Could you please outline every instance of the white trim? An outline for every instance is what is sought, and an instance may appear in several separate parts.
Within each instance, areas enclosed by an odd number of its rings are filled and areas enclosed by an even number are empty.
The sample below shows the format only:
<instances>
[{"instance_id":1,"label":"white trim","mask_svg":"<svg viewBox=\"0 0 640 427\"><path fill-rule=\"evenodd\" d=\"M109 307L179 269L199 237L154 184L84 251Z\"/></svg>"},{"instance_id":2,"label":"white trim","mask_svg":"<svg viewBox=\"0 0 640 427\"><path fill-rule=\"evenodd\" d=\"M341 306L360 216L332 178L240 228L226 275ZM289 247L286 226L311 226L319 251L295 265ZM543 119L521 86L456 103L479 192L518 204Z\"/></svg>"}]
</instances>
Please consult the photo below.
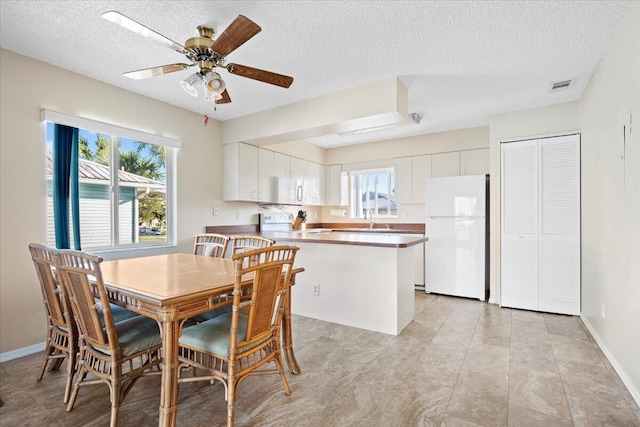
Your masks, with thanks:
<instances>
[{"instance_id":1,"label":"white trim","mask_svg":"<svg viewBox=\"0 0 640 427\"><path fill-rule=\"evenodd\" d=\"M557 137L575 135L580 135L581 131L579 130L574 130L572 131L568 131L556 133L549 133L541 134L530 136L526 136L507 138L499 140L499 144L515 142L531 140L542 139Z\"/></svg>"},{"instance_id":2,"label":"white trim","mask_svg":"<svg viewBox=\"0 0 640 427\"><path fill-rule=\"evenodd\" d=\"M182 141L178 139L145 132L106 123L91 119L61 113L45 109L41 109L41 121L45 121L93 131L127 138L157 145L161 145L173 148L181 149Z\"/></svg>"},{"instance_id":3,"label":"white trim","mask_svg":"<svg viewBox=\"0 0 640 427\"><path fill-rule=\"evenodd\" d=\"M585 316L581 313L580 317L602 351L615 370L637 404L640 405L640 392L635 387L620 365L609 351L593 326L589 322Z\"/></svg>"},{"instance_id":4,"label":"white trim","mask_svg":"<svg viewBox=\"0 0 640 427\"><path fill-rule=\"evenodd\" d=\"M1 363L15 359L46 350L45 349L45 342L41 342L33 345L21 348L3 353L0 353L0 363Z\"/></svg>"}]
</instances>

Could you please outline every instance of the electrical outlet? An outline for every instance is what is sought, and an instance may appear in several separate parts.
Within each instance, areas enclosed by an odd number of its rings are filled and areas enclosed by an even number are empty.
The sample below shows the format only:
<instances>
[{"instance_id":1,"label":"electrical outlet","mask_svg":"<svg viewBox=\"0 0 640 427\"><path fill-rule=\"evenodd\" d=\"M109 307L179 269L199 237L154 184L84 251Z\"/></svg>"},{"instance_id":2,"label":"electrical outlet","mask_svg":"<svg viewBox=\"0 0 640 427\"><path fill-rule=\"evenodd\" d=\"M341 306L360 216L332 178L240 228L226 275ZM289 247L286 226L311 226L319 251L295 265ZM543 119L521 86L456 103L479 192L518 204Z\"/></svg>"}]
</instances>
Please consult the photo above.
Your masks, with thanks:
<instances>
[{"instance_id":1,"label":"electrical outlet","mask_svg":"<svg viewBox=\"0 0 640 427\"><path fill-rule=\"evenodd\" d=\"M607 318L605 316L605 306L602 302L601 305L601 318L603 319Z\"/></svg>"},{"instance_id":2,"label":"electrical outlet","mask_svg":"<svg viewBox=\"0 0 640 427\"><path fill-rule=\"evenodd\" d=\"M219 208L216 206L214 206L212 210L213 217L214 216L220 215L219 214Z\"/></svg>"},{"instance_id":3,"label":"electrical outlet","mask_svg":"<svg viewBox=\"0 0 640 427\"><path fill-rule=\"evenodd\" d=\"M315 296L319 296L319 284L313 284L312 287L312 295Z\"/></svg>"},{"instance_id":4,"label":"electrical outlet","mask_svg":"<svg viewBox=\"0 0 640 427\"><path fill-rule=\"evenodd\" d=\"M236 212L236 219L238 220L242 218L242 212L238 210Z\"/></svg>"}]
</instances>

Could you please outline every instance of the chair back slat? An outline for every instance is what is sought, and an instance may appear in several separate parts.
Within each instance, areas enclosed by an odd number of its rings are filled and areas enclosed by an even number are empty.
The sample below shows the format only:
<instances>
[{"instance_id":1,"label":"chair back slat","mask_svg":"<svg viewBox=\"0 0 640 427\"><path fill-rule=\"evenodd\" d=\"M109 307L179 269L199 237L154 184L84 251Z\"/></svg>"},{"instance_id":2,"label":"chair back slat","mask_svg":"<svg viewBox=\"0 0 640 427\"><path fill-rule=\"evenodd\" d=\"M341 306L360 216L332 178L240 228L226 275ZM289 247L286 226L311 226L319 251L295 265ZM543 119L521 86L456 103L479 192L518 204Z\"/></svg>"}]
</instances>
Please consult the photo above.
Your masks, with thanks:
<instances>
[{"instance_id":1,"label":"chair back slat","mask_svg":"<svg viewBox=\"0 0 640 427\"><path fill-rule=\"evenodd\" d=\"M110 351L114 357L119 357L119 345L115 331L115 327L106 290L103 282L100 264L103 258L79 251L67 250L59 250L57 258L57 268L69 297L71 307L82 336L87 343L96 348ZM103 327L100 320L99 312L102 312L104 325ZM99 303L95 302L97 296Z\"/></svg>"},{"instance_id":2,"label":"chair back slat","mask_svg":"<svg viewBox=\"0 0 640 427\"><path fill-rule=\"evenodd\" d=\"M232 249L232 256L241 253L261 248L270 247L274 245L276 241L265 237L257 236L234 236L232 239L233 248ZM245 258L244 265L246 266L253 265L259 262L259 256Z\"/></svg>"},{"instance_id":3,"label":"chair back slat","mask_svg":"<svg viewBox=\"0 0 640 427\"><path fill-rule=\"evenodd\" d=\"M72 317L66 296L58 282L55 275L54 258L56 249L37 243L30 243L29 248L41 288L44 303L46 311L51 323L59 327L66 328L73 327Z\"/></svg>"},{"instance_id":4,"label":"chair back slat","mask_svg":"<svg viewBox=\"0 0 640 427\"><path fill-rule=\"evenodd\" d=\"M213 257L225 257L229 241L229 237L224 235L212 233L208 233L204 234L199 234L194 236L194 246L193 255L201 255Z\"/></svg>"},{"instance_id":5,"label":"chair back slat","mask_svg":"<svg viewBox=\"0 0 640 427\"><path fill-rule=\"evenodd\" d=\"M233 256L236 267L236 280L234 288L234 306L232 324L231 345L231 354L235 348L243 346L253 340L258 340L269 334L274 334L278 327L282 317L282 309L281 302L291 279L291 274L296 252L300 249L294 246L279 245L251 250L239 253ZM234 331L238 324L239 309L242 299L242 290L245 279L249 273L253 273L250 308L249 307L247 332L245 341L241 343L235 342L236 337ZM256 261L248 264L249 259Z\"/></svg>"}]
</instances>

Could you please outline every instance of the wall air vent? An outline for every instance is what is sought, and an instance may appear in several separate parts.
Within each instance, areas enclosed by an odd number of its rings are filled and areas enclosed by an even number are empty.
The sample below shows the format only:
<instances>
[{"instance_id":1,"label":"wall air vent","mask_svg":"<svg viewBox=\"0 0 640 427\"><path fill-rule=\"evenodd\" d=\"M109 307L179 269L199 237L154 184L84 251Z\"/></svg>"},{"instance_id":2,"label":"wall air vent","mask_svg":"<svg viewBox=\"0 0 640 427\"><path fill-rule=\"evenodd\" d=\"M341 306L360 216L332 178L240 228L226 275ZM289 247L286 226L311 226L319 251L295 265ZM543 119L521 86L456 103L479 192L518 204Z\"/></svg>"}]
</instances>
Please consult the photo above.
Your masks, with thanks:
<instances>
[{"instance_id":1,"label":"wall air vent","mask_svg":"<svg viewBox=\"0 0 640 427\"><path fill-rule=\"evenodd\" d=\"M551 83L549 91L552 92L569 88L573 86L575 79L567 79L569 80L565 80Z\"/></svg>"}]
</instances>

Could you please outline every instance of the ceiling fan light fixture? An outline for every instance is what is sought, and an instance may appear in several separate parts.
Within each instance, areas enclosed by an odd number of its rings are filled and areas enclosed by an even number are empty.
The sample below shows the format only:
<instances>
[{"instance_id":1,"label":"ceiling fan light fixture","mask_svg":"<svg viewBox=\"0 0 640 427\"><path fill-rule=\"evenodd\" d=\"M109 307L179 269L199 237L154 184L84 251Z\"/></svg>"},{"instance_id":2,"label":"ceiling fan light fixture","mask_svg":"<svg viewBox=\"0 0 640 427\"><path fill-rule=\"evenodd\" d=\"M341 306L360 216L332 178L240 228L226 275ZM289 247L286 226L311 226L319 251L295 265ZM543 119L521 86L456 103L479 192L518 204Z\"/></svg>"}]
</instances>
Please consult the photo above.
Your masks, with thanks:
<instances>
[{"instance_id":1,"label":"ceiling fan light fixture","mask_svg":"<svg viewBox=\"0 0 640 427\"><path fill-rule=\"evenodd\" d=\"M202 77L200 73L195 73L186 79L180 82L181 87L185 90L185 92L194 97L198 97L198 92L197 87L200 82L202 82Z\"/></svg>"},{"instance_id":2,"label":"ceiling fan light fixture","mask_svg":"<svg viewBox=\"0 0 640 427\"><path fill-rule=\"evenodd\" d=\"M213 94L218 95L225 91L226 86L224 82L219 74L215 72L208 72L204 78L204 85L206 94Z\"/></svg>"}]
</instances>

